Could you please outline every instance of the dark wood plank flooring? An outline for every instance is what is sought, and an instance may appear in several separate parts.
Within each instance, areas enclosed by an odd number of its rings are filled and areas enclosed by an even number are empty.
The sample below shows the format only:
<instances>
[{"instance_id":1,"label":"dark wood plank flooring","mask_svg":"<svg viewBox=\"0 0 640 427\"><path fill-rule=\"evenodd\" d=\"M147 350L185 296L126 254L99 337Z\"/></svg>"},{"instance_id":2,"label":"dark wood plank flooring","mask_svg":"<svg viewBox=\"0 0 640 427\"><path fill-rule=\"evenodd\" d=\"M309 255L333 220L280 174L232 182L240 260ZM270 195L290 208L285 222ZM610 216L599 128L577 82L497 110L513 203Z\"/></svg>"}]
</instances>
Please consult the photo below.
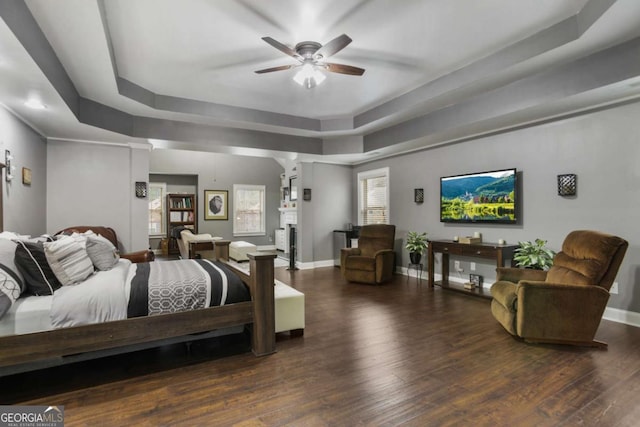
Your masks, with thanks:
<instances>
[{"instance_id":1,"label":"dark wood plank flooring","mask_svg":"<svg viewBox=\"0 0 640 427\"><path fill-rule=\"evenodd\" d=\"M65 405L66 425L311 426L388 426L401 425L546 426L565 425L640 426L640 406L636 402L640 385L640 329L603 320L597 338L609 343L608 351L547 345L529 345L511 338L490 315L489 301L429 287L398 275L392 283L377 286L344 283L336 267L291 272L280 267L275 276L306 293L306 330L303 338L278 337L278 353L260 359L245 351L248 345L245 337L194 343L188 354L183 344L40 371L0 378L1 403Z\"/></svg>"}]
</instances>

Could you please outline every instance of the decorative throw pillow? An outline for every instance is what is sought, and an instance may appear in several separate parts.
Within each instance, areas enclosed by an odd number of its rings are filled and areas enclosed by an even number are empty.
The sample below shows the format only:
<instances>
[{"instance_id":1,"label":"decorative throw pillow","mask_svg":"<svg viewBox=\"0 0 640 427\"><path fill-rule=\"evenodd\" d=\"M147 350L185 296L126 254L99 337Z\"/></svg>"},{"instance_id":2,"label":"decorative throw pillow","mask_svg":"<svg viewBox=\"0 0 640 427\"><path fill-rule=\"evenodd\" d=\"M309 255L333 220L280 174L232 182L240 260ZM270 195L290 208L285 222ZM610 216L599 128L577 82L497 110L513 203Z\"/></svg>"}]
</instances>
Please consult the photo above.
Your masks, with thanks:
<instances>
[{"instance_id":1,"label":"decorative throw pillow","mask_svg":"<svg viewBox=\"0 0 640 427\"><path fill-rule=\"evenodd\" d=\"M17 269L14 261L16 248L17 244L10 240L4 239L0 239L0 320L11 306L20 296L25 289L24 279Z\"/></svg>"},{"instance_id":2,"label":"decorative throw pillow","mask_svg":"<svg viewBox=\"0 0 640 427\"><path fill-rule=\"evenodd\" d=\"M15 253L15 263L19 271L23 276L27 291L34 295L52 295L56 289L61 288L61 283L56 277L48 263L44 251L43 243L37 242L16 241L17 245Z\"/></svg>"},{"instance_id":3,"label":"decorative throw pillow","mask_svg":"<svg viewBox=\"0 0 640 427\"><path fill-rule=\"evenodd\" d=\"M83 281L94 273L94 267L87 253L86 246L86 238L82 236L77 237L66 237L52 242L48 242L43 244L46 259L59 282L64 286L79 283Z\"/></svg>"},{"instance_id":4,"label":"decorative throw pillow","mask_svg":"<svg viewBox=\"0 0 640 427\"><path fill-rule=\"evenodd\" d=\"M109 240L102 236L93 234L87 236L87 245L86 249L89 257L96 268L101 271L109 270L115 266L119 259L119 254L117 249Z\"/></svg>"},{"instance_id":5,"label":"decorative throw pillow","mask_svg":"<svg viewBox=\"0 0 640 427\"><path fill-rule=\"evenodd\" d=\"M22 285L18 280L16 275L9 269L2 265L0 265L0 320L20 296L22 292Z\"/></svg>"},{"instance_id":6,"label":"decorative throw pillow","mask_svg":"<svg viewBox=\"0 0 640 427\"><path fill-rule=\"evenodd\" d=\"M25 281L15 262L15 255L17 244L15 241L4 239L0 239L0 267L6 270L7 274L12 275L21 288L21 293L25 291L26 289Z\"/></svg>"}]
</instances>

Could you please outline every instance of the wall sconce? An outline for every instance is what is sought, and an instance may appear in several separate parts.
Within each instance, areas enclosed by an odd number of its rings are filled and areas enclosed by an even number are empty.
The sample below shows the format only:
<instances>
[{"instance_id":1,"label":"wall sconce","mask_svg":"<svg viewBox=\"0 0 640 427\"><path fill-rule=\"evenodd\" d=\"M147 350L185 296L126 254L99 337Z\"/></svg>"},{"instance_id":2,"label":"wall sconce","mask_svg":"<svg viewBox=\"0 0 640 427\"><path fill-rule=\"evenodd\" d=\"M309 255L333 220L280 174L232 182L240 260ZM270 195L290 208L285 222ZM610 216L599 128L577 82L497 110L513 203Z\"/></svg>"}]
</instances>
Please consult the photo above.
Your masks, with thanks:
<instances>
[{"instance_id":1,"label":"wall sconce","mask_svg":"<svg viewBox=\"0 0 640 427\"><path fill-rule=\"evenodd\" d=\"M147 183L145 182L136 182L135 185L135 196L138 198L146 198L147 196Z\"/></svg>"},{"instance_id":2,"label":"wall sconce","mask_svg":"<svg viewBox=\"0 0 640 427\"><path fill-rule=\"evenodd\" d=\"M423 203L424 201L424 189L420 188L416 189L414 189L414 199L415 203Z\"/></svg>"},{"instance_id":3,"label":"wall sconce","mask_svg":"<svg viewBox=\"0 0 640 427\"><path fill-rule=\"evenodd\" d=\"M304 188L303 191L303 200L306 201L311 201L311 189L307 188Z\"/></svg>"},{"instance_id":4,"label":"wall sconce","mask_svg":"<svg viewBox=\"0 0 640 427\"><path fill-rule=\"evenodd\" d=\"M577 191L577 178L576 174L563 174L557 176L557 190L559 196L572 196L576 195Z\"/></svg>"},{"instance_id":5,"label":"wall sconce","mask_svg":"<svg viewBox=\"0 0 640 427\"><path fill-rule=\"evenodd\" d=\"M13 156L11 155L10 150L5 150L5 165L7 170L6 173L6 180L7 182L11 182L13 178L13 174L12 174L15 169L16 168L11 165L11 161L13 160Z\"/></svg>"}]
</instances>

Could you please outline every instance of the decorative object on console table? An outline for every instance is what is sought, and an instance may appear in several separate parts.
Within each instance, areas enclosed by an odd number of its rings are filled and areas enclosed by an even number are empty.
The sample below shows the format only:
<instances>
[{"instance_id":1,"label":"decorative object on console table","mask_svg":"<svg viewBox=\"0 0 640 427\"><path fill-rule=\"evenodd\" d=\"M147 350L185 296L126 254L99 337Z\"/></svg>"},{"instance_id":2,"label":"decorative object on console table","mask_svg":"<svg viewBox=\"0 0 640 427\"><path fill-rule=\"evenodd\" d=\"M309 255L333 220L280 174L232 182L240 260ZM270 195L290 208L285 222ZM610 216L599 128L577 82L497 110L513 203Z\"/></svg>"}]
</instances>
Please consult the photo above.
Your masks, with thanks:
<instances>
[{"instance_id":1,"label":"decorative object on console table","mask_svg":"<svg viewBox=\"0 0 640 427\"><path fill-rule=\"evenodd\" d=\"M197 233L197 204L195 194L172 193L167 195L166 209L167 225L168 255L178 255L180 251L176 240L179 236L181 231L186 228L190 229L194 234Z\"/></svg>"},{"instance_id":2,"label":"decorative object on console table","mask_svg":"<svg viewBox=\"0 0 640 427\"><path fill-rule=\"evenodd\" d=\"M577 192L577 176L574 174L562 174L557 176L557 181L558 195L563 196L575 196Z\"/></svg>"},{"instance_id":3,"label":"decorative object on console table","mask_svg":"<svg viewBox=\"0 0 640 427\"><path fill-rule=\"evenodd\" d=\"M224 190L205 190L204 194L205 196L204 204L205 214L205 220L228 220L228 191Z\"/></svg>"},{"instance_id":4,"label":"decorative object on console table","mask_svg":"<svg viewBox=\"0 0 640 427\"><path fill-rule=\"evenodd\" d=\"M480 237L466 236L462 236L464 237L459 237L458 242L464 244L477 244L482 242L482 238Z\"/></svg>"},{"instance_id":5,"label":"decorative object on console table","mask_svg":"<svg viewBox=\"0 0 640 427\"><path fill-rule=\"evenodd\" d=\"M22 180L23 184L27 185L31 185L32 179L32 173L31 169L24 167L22 169Z\"/></svg>"},{"instance_id":6,"label":"decorative object on console table","mask_svg":"<svg viewBox=\"0 0 640 427\"><path fill-rule=\"evenodd\" d=\"M475 285L475 286L482 287L483 285L483 278L481 275L475 274L470 274L469 277L469 281Z\"/></svg>"}]
</instances>

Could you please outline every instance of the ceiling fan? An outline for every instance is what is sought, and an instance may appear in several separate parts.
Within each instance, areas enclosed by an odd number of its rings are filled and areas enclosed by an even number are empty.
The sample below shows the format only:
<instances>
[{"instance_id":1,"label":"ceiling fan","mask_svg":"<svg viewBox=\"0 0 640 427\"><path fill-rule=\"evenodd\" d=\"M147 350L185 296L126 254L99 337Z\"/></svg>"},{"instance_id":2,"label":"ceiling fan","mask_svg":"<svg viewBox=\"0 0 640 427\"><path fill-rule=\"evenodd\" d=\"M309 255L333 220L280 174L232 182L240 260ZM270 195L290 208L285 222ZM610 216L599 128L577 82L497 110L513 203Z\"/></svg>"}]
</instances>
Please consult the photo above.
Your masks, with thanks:
<instances>
[{"instance_id":1,"label":"ceiling fan","mask_svg":"<svg viewBox=\"0 0 640 427\"><path fill-rule=\"evenodd\" d=\"M294 78L295 81L309 89L319 84L326 78L319 70L323 69L330 72L357 76L361 76L365 71L364 69L348 65L324 62L325 59L335 54L345 48L353 40L348 36L344 34L335 38L324 45L311 41L304 41L297 44L294 50L270 37L263 37L262 40L286 54L296 59L300 63L296 64L279 66L255 71L255 73L260 74L291 69L298 67L303 67Z\"/></svg>"}]
</instances>

